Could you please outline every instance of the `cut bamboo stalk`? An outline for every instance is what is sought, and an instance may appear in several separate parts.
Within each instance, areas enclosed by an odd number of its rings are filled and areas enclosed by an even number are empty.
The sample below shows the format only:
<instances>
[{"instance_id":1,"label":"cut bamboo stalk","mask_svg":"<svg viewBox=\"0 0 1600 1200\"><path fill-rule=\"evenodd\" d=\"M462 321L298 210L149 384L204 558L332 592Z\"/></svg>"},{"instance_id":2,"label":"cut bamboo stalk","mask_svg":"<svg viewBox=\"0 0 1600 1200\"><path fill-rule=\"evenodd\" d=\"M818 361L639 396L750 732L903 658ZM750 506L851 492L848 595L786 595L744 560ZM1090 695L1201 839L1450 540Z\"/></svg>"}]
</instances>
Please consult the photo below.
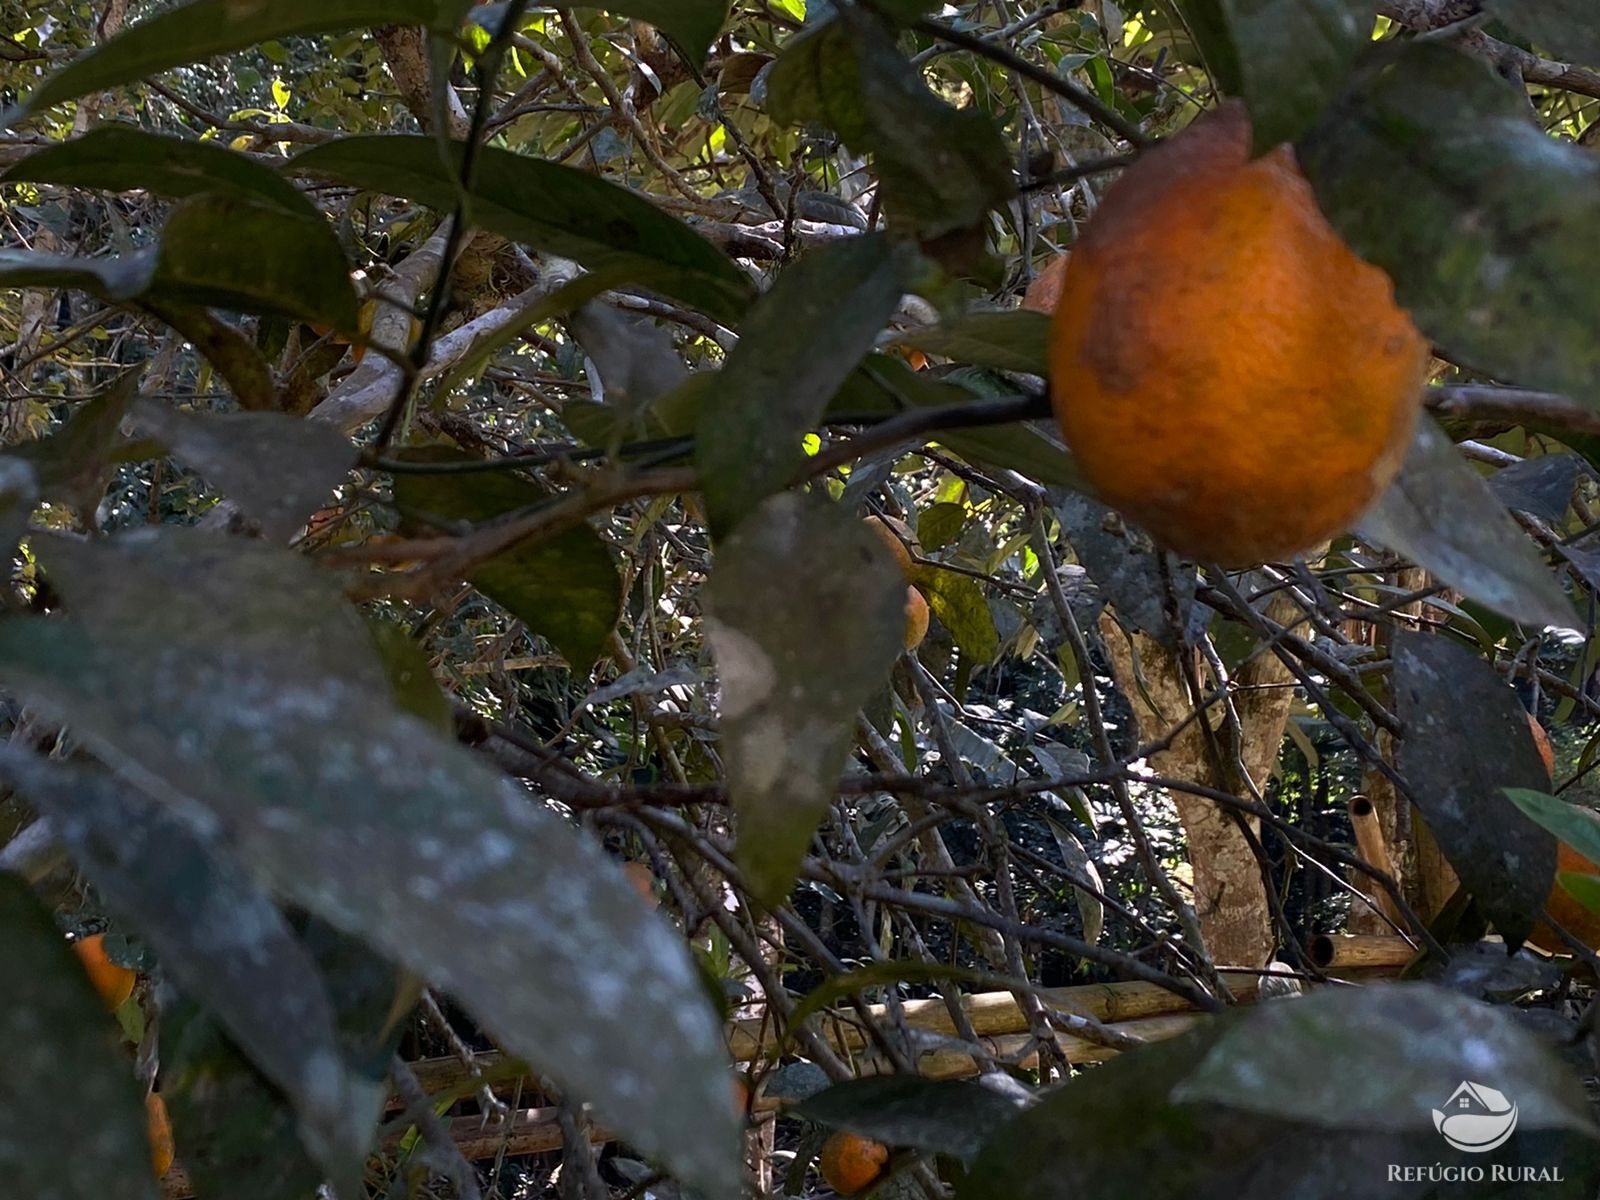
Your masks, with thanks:
<instances>
[{"instance_id":1,"label":"cut bamboo stalk","mask_svg":"<svg viewBox=\"0 0 1600 1200\"><path fill-rule=\"evenodd\" d=\"M1406 939L1396 935L1316 934L1307 940L1307 956L1314 966L1329 972L1354 972L1380 970L1397 971L1407 965L1418 952L1417 948Z\"/></svg>"},{"instance_id":2,"label":"cut bamboo stalk","mask_svg":"<svg viewBox=\"0 0 1600 1200\"><path fill-rule=\"evenodd\" d=\"M1347 806L1358 851L1367 864L1393 880L1395 873L1376 809L1365 795L1354 795ZM1392 923L1400 924L1401 916L1389 892L1371 878L1362 877L1357 886Z\"/></svg>"},{"instance_id":3,"label":"cut bamboo stalk","mask_svg":"<svg viewBox=\"0 0 1600 1200\"><path fill-rule=\"evenodd\" d=\"M1150 1043L1179 1035L1203 1019L1177 995L1145 982L1127 982L1040 990L1046 1007L1093 1017L1114 1032ZM556 1109L532 1108L519 1111L509 1128L484 1126L479 1116L458 1117L449 1124L452 1139L471 1160L492 1158L504 1150L508 1156L549 1152L562 1148ZM1308 940L1308 955L1322 969L1345 975L1391 974L1409 961L1416 950L1401 937L1322 934ZM1025 1069L1037 1064L1037 1051L1023 1056L1031 1044L1026 1022L1009 991L966 995L961 1003L989 1055ZM409 1064L424 1090L432 1095L474 1083L464 1064L457 1058L436 1058ZM823 1023L829 1039L840 1050L854 1056L856 1070L865 1076L893 1069L874 1052L865 1052L866 1040L859 1029L837 1020ZM953 1047L926 1052L917 1059L918 1073L937 1080L977 1075L980 1066L970 1054ZM776 1051L779 1043L762 1020L743 1020L730 1026L730 1044L739 1062ZM900 1006L909 1027L932 1035L957 1036L942 999L905 1000ZM1117 1050L1067 1034L1056 1034L1055 1041L1066 1061L1077 1066L1115 1058ZM495 1051L475 1056L484 1084L509 1090L521 1076L514 1061ZM1259 973L1223 971L1224 982L1242 1004L1256 1001L1259 990ZM162 1180L164 1200L186 1200L194 1194L180 1165ZM752 1108L758 1115L778 1109L778 1101L757 1095ZM595 1128L590 1135L595 1142L613 1141L611 1133ZM868 1008L875 1020L888 1016L882 1005ZM396 1148L399 1137L387 1140L385 1148Z\"/></svg>"},{"instance_id":4,"label":"cut bamboo stalk","mask_svg":"<svg viewBox=\"0 0 1600 1200\"><path fill-rule=\"evenodd\" d=\"M563 1148L557 1109L552 1106L520 1110L509 1126L486 1126L478 1116L457 1117L447 1124L453 1141L468 1160L490 1159L504 1151L507 1157L556 1151ZM1199 1013L1176 1013L1112 1023L1110 1029L1151 1043L1178 1035L1202 1019ZM978 1073L979 1065L970 1055L951 1048L922 1055L918 1061L919 1073L934 1080L969 1077ZM983 1038L985 1049L994 1057L1004 1059L1025 1070L1037 1063L1037 1050L1023 1057L1032 1036L1023 1032ZM1119 1051L1060 1033L1055 1039L1067 1062L1079 1065L1113 1058ZM193 1195L192 1186L181 1167L174 1167L162 1181L163 1200L186 1200ZM875 1057L862 1057L856 1064L863 1075L889 1072L893 1066ZM763 1095L756 1097L752 1107L758 1115L779 1109L779 1102ZM591 1127L590 1138L596 1144L616 1140L609 1131ZM396 1150L404 1134L386 1139L385 1149Z\"/></svg>"}]
</instances>

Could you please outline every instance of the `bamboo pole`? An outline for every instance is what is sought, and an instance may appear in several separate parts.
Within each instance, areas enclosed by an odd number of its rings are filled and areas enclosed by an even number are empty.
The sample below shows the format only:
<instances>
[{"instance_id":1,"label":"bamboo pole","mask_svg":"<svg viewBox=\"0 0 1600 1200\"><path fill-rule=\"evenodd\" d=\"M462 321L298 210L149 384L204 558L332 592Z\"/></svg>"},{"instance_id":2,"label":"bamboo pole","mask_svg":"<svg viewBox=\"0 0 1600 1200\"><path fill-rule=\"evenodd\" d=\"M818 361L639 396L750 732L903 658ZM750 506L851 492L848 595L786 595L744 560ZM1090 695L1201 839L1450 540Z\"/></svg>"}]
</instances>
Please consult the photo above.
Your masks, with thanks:
<instances>
[{"instance_id":1,"label":"bamboo pole","mask_svg":"<svg viewBox=\"0 0 1600 1200\"><path fill-rule=\"evenodd\" d=\"M1040 990L1045 1007L1095 1018L1115 1033L1150 1043L1179 1035L1203 1019L1176 994L1138 981ZM448 1124L452 1138L468 1159L521 1155L560 1150L562 1142L555 1108L528 1108L517 1113L509 1126L486 1127L479 1116L458 1117ZM989 1056L1026 1070L1036 1064L1038 1052L1011 992L964 995L960 1001ZM1309 939L1308 955L1322 970L1349 976L1391 975L1412 958L1416 950L1401 937L1324 934ZM507 1091L524 1075L517 1063L496 1051L475 1056L481 1079L456 1058L427 1059L410 1064L419 1082L429 1095L486 1084ZM823 1025L827 1037L840 1051L853 1055L856 1071L865 1076L892 1069L868 1045L861 1028L831 1019ZM748 1062L778 1050L779 1042L763 1020L749 1019L732 1023L728 1036L735 1061ZM918 1057L918 1073L937 1080L977 1075L980 1064L968 1053L954 1047L933 1050ZM942 999L905 1000L900 1007L909 1027L934 1035L957 1036ZM1076 1066L1110 1060L1119 1051L1063 1032L1054 1037L1065 1060ZM1224 970L1222 979L1241 1004L1258 999L1260 973ZM187 1200L194 1194L180 1165L162 1179L163 1200ZM758 1094L751 1108L757 1116L777 1110L779 1102ZM610 1132L594 1128L590 1135L596 1143L614 1140ZM886 1006L870 1006L871 1017L886 1018ZM397 1148L399 1135L386 1140L385 1149Z\"/></svg>"},{"instance_id":2,"label":"bamboo pole","mask_svg":"<svg viewBox=\"0 0 1600 1200\"><path fill-rule=\"evenodd\" d=\"M1391 878L1396 878L1394 869L1376 809L1365 795L1352 796L1347 806L1358 851L1367 864ZM1363 877L1357 886L1393 924L1400 925L1401 915L1388 891L1371 878Z\"/></svg>"},{"instance_id":3,"label":"bamboo pole","mask_svg":"<svg viewBox=\"0 0 1600 1200\"><path fill-rule=\"evenodd\" d=\"M1318 969L1333 973L1371 971L1397 972L1416 956L1418 949L1404 937L1392 935L1318 934L1307 940L1307 956Z\"/></svg>"}]
</instances>

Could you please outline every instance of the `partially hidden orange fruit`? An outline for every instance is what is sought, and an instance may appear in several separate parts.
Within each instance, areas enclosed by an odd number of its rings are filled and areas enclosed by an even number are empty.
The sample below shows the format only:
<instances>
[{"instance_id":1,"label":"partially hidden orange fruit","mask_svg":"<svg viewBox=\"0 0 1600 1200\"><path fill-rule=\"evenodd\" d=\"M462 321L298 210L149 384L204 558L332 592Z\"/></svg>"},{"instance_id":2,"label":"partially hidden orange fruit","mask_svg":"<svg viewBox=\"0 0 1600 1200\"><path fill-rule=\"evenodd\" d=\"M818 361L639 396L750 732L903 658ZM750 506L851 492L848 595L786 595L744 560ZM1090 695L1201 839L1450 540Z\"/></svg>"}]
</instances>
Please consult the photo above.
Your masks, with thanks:
<instances>
[{"instance_id":1,"label":"partially hidden orange fruit","mask_svg":"<svg viewBox=\"0 0 1600 1200\"><path fill-rule=\"evenodd\" d=\"M1528 719L1531 733L1541 759L1544 764L1547 774L1553 776L1555 771L1554 751L1546 730L1534 715L1530 713Z\"/></svg>"},{"instance_id":2,"label":"partially hidden orange fruit","mask_svg":"<svg viewBox=\"0 0 1600 1200\"><path fill-rule=\"evenodd\" d=\"M1241 567L1305 550L1344 530L1396 475L1411 438L1429 358L1429 346L1395 302L1390 278L1355 255L1326 220L1288 144L1252 160L1250 117L1232 100L1144 155L1113 184L1066 259L1049 345L1052 402L1066 440L1096 492L1171 549L1205 562Z\"/></svg>"},{"instance_id":3,"label":"partially hidden orange fruit","mask_svg":"<svg viewBox=\"0 0 1600 1200\"><path fill-rule=\"evenodd\" d=\"M1022 308L1049 314L1055 310L1060 297L1069 259L1067 255L1056 255L1043 270L1030 283L1026 290L1021 304Z\"/></svg>"},{"instance_id":4,"label":"partially hidden orange fruit","mask_svg":"<svg viewBox=\"0 0 1600 1200\"><path fill-rule=\"evenodd\" d=\"M914 566L913 559L907 544L911 539L910 531L903 523L883 516L874 515L865 518L865 523L879 535L899 566L903 574L909 578Z\"/></svg>"},{"instance_id":5,"label":"partially hidden orange fruit","mask_svg":"<svg viewBox=\"0 0 1600 1200\"><path fill-rule=\"evenodd\" d=\"M854 1195L864 1190L877 1180L882 1173L889 1156L888 1148L881 1143L849 1132L837 1132L828 1138L819 1153L818 1166L822 1177L835 1192L841 1195Z\"/></svg>"},{"instance_id":6,"label":"partially hidden orange fruit","mask_svg":"<svg viewBox=\"0 0 1600 1200\"><path fill-rule=\"evenodd\" d=\"M166 1175L171 1168L175 1157L175 1148L172 1130L166 1107L160 1095L154 1092L146 1094L145 1104L146 1108L147 1132L153 1173L158 1179Z\"/></svg>"},{"instance_id":7,"label":"partially hidden orange fruit","mask_svg":"<svg viewBox=\"0 0 1600 1200\"><path fill-rule=\"evenodd\" d=\"M906 651L915 650L926 637L930 620L930 611L928 603L917 588L908 586L905 613L905 626L903 636L903 644Z\"/></svg>"},{"instance_id":8,"label":"partially hidden orange fruit","mask_svg":"<svg viewBox=\"0 0 1600 1200\"><path fill-rule=\"evenodd\" d=\"M658 900L655 891L655 877L650 867L643 862L631 861L624 864L622 869L632 887L653 907L657 906Z\"/></svg>"},{"instance_id":9,"label":"partially hidden orange fruit","mask_svg":"<svg viewBox=\"0 0 1600 1200\"><path fill-rule=\"evenodd\" d=\"M127 1001L133 991L137 977L135 972L113 961L106 955L103 933L75 940L71 944L90 980L108 1010L114 1011Z\"/></svg>"}]
</instances>

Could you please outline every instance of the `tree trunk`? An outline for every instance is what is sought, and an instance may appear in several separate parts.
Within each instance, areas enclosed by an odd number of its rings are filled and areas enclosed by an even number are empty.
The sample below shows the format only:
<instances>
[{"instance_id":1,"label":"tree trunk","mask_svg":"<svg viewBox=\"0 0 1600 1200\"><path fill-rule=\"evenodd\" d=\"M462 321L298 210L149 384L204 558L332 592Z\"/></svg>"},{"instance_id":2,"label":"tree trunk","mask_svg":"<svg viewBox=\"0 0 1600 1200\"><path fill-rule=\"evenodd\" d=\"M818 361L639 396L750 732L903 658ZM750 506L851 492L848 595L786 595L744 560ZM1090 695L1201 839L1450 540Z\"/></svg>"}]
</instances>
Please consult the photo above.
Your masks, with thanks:
<instances>
[{"instance_id":1,"label":"tree trunk","mask_svg":"<svg viewBox=\"0 0 1600 1200\"><path fill-rule=\"evenodd\" d=\"M1261 867L1236 816L1207 798L1175 790L1170 793L1185 834L1193 876L1194 904L1208 949L1217 964L1260 968L1273 958L1276 938ZM1192 720L1176 733L1168 747L1150 756L1150 765L1159 775L1250 798L1253 789L1263 792L1278 753L1293 695L1292 676L1274 654L1264 652L1242 667L1233 681L1233 699L1243 743L1233 746L1215 705L1207 714L1224 761L1219 775L1200 720ZM1108 610L1100 623L1115 680L1133 711L1142 743L1162 740L1193 713L1184 665L1175 653L1148 636L1123 630ZM1276 599L1268 613L1279 623L1293 620L1293 604ZM1246 820L1253 833L1259 822Z\"/></svg>"}]
</instances>

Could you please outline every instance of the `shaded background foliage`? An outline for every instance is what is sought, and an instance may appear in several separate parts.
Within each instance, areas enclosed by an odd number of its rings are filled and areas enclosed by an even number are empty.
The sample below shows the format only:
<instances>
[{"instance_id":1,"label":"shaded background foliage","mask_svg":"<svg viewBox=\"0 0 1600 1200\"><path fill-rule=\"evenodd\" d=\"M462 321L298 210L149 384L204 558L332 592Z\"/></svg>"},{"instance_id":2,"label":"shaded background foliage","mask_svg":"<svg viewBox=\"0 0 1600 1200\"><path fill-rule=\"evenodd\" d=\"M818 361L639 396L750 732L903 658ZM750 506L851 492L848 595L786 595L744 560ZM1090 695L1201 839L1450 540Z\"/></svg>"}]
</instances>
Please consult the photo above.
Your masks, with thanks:
<instances>
[{"instance_id":1,"label":"shaded background foliage","mask_svg":"<svg viewBox=\"0 0 1600 1200\"><path fill-rule=\"evenodd\" d=\"M1584 824L1500 792L1542 786L1517 706L1552 726L1564 798L1587 800L1593 755L1596 454L1596 17L1563 1L986 5L647 2L567 9L449 3L111 3L0 9L0 369L0 530L13 557L0 642L8 730L0 834L35 895L6 884L5 959L42 964L4 997L5 1102L28 1107L43 1134L0 1136L0 1165L39 1195L150 1196L120 1114L93 1148L54 1140L85 1104L130 1111L134 1076L170 1099L183 1169L167 1192L238 1196L463 1194L802 1191L822 1130L853 1127L898 1147L885 1190L974 1196L1175 1194L1330 1195L1395 1158L1438 1158L1427 1106L1446 1100L1474 1036L1524 1115L1507 1166L1563 1165L1571 1194L1594 1190L1593 1119L1559 1050L1587 993L1530 956L1467 948L1489 915L1508 933L1536 921L1557 833L1583 851ZM1261 147L1291 139L1333 224L1386 271L1437 351L1426 426L1400 482L1349 538L1246 576L1169 560L1088 498L1041 405L1045 323L1016 300L1070 246L1118 168L1222 94L1249 102ZM1209 1008L1273 970L1317 979L1303 939L1342 928L1411 936L1437 988L1324 989L1298 1033L1267 1009L1083 1070L1149 1036L1037 989L1134 978ZM1262 736L1271 777L1221 788L1148 731L1131 644L1151 671L1190 655L1236 764ZM1234 953L1194 884L1209 852L1179 817L1194 796L1255 822L1262 956ZM73 935L110 927L115 954L147 980L119 1017L129 1072L39 909ZM1347 802L1382 790L1404 900L1392 926L1360 895ZM965 991L1010 992L1021 1030L1010 1043L926 1032L899 1005ZM765 1021L784 1048L760 1061L741 1171L717 1017ZM901 584L858 515L901 520L934 621L926 642L898 658ZM244 961L267 965L313 1015L267 1031ZM1431 681L1397 674L1388 649L1398 629L1448 642ZM929 1051L957 1053L988 1090L918 1080ZM1249 1087L1257 1040L1297 1067L1291 1089ZM1440 804L1460 797L1485 837L1448 844ZM1271 691L1293 699L1259 730L1251 706ZM1283 681L1253 690L1249 664L1282 661ZM1396 720L1402 687L1439 721ZM1438 823L1445 867L1408 830ZM1537 857L1521 888L1480 887ZM859 1055L828 1042L840 1027L864 1029Z\"/></svg>"}]
</instances>

